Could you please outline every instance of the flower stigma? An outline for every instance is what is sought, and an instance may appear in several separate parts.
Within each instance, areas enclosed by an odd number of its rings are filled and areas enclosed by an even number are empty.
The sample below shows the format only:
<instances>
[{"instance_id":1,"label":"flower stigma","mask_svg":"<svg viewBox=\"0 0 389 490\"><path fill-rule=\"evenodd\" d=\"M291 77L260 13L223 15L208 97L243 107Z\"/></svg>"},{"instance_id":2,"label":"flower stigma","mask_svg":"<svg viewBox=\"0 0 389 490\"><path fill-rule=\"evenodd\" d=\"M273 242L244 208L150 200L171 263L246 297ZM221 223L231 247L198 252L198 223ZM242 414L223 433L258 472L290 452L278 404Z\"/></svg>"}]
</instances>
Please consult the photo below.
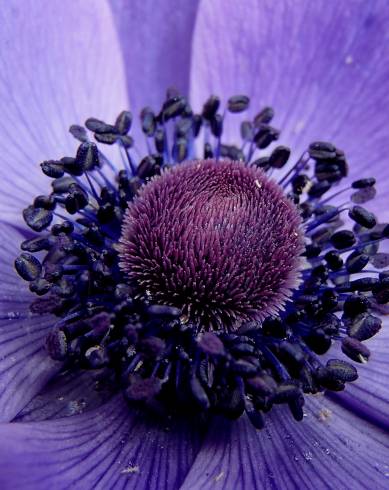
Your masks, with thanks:
<instances>
[{"instance_id":1,"label":"flower stigma","mask_svg":"<svg viewBox=\"0 0 389 490\"><path fill-rule=\"evenodd\" d=\"M349 174L345 153L329 142L313 141L300 158L293 160L288 146L273 146L281 133L271 125L273 110L266 106L253 119L241 121L239 146L225 141L223 127L233 115L248 110L250 98L240 95L231 97L222 113L219 97L210 96L199 115L193 112L187 99L171 88L159 113L146 106L139 116L148 151L138 162L135 140L130 135L133 115L128 111L121 112L113 125L92 117L83 126L71 125L70 132L80 143L75 156L41 162L42 171L51 181L51 193L39 196L23 212L24 221L35 234L21 244L22 252L15 262L15 268L37 298L31 302L31 315L52 314L57 317L46 339L47 354L63 364L63 370L94 370L97 383L107 383L113 391L122 391L129 404L169 413L221 414L232 419L246 413L255 428L263 428L266 414L277 404L286 404L295 420L303 420L304 396L328 390L339 391L359 376L354 363L367 362L371 353L364 343L381 329L380 315L389 299L388 255L378 249L389 234L389 225L382 223L362 205L375 197L375 178L362 178L338 189L340 182ZM103 145L116 145L123 159L112 161L104 154ZM342 353L322 360L334 344L340 344ZM202 155L195 153L202 142ZM337 196L346 197L340 205Z\"/></svg>"},{"instance_id":2,"label":"flower stigma","mask_svg":"<svg viewBox=\"0 0 389 490\"><path fill-rule=\"evenodd\" d=\"M243 321L253 319L262 320L282 308L293 287L297 285L297 272L303 247L298 210L275 183L267 178L260 169L245 166L238 162L210 159L186 162L167 170L143 187L128 209L124 218L120 252L122 268L140 296L150 301L178 307L199 331L207 329L236 330Z\"/></svg>"}]
</instances>

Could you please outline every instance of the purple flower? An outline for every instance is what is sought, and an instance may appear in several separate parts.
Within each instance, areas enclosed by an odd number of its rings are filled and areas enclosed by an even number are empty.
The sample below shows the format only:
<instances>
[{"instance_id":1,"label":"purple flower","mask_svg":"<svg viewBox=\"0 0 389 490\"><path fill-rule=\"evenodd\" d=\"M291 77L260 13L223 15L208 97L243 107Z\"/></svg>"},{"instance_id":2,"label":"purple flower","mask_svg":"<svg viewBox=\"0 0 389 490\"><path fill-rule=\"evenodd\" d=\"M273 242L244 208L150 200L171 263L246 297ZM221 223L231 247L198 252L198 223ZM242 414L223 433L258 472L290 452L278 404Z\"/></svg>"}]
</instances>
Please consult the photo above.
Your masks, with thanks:
<instances>
[{"instance_id":1,"label":"purple flower","mask_svg":"<svg viewBox=\"0 0 389 490\"><path fill-rule=\"evenodd\" d=\"M151 113L164 104L166 87L176 86L198 112L211 94L219 94L223 108L232 94L249 94L251 103L247 113L228 114L224 121L212 114L215 99L207 107L203 118L211 123L212 151L222 152L220 143L241 142L240 121L252 121L259 108L271 105L276 110L275 125L282 130L281 145L290 145L295 162L313 140L333 141L337 147L310 146L317 182L341 178L347 171L339 146L346 152L351 181L376 176L377 196L366 205L382 222L387 216L387 196L383 189L388 177L387 115L389 110L387 25L389 10L386 2L296 2L248 1L240 5L230 1L194 2L72 2L24 0L8 2L1 10L1 154L0 239L1 248L0 391L0 487L4 488L199 488L247 489L256 488L385 488L388 411L388 333L386 327L366 343L372 353L370 362L358 367L359 379L340 393L307 395L304 410L290 394L297 386L286 383L277 386L278 401L285 395L288 403L277 404L265 415L266 427L258 432L246 414L231 422L220 416L205 421L181 416L157 417L141 408L130 409L122 395L111 389L115 382L105 371L88 369L63 368L70 342L91 331L97 340L91 349L72 343L73 352L83 352L76 362L88 360L88 367L104 366L105 347L104 340L112 318L99 310L62 328L63 308L56 317L46 311L65 306L37 300L13 270L21 241L30 240L17 264L18 271L41 293L47 285L38 282L43 253L53 250L53 236L61 236L61 254L72 231L72 220L51 231L51 243L31 243L31 229L45 229L52 219L52 203L43 198L31 205L33 198L47 193L47 178L37 166L46 172L77 176L79 162L95 176L102 157L92 144L76 142L67 132L70 124L82 124L91 115L99 119L87 122L102 143L116 140L113 146L98 144L110 161L120 161L115 149L129 149L129 167L149 152L136 117L143 109L144 132L153 132ZM152 305L126 332L126 337L139 343L140 356L131 368L127 397L139 400L154 399L161 387L146 377L147 362L163 362L166 346L156 334L138 341L146 320L166 326L179 322L175 306ZM362 341L379 329L363 298L374 292L376 310L385 292L380 283L353 283L357 294L351 296L348 284L338 283L348 302L342 306L345 317L342 328L331 336L343 338L342 351L358 361L370 355ZM320 373L322 385L334 390L355 377L354 364L343 364L340 342L333 342L328 359L332 359ZM219 367L231 339L203 331L186 349L192 353L204 352ZM247 390L274 389L271 377L245 377L253 359L235 364L232 369ZM88 190L68 182L62 203L71 215L83 210L89 201ZM350 216L370 238L380 239L384 228L375 228L372 216L354 206ZM108 253L94 272L100 274L99 294L118 274ZM265 111L252 146L263 147L279 136L263 119L271 116ZM272 344L265 365L281 358L291 371L300 356L288 347L282 355ZM196 371L189 384L197 404L213 404ZM355 235L331 233L332 249L352 248L355 237L361 230L357 225ZM359 267L364 255L379 269L387 257L368 250L354 258L348 268ZM316 279L327 285L325 274L337 274L337 251L325 259L331 271L316 270ZM128 107L134 116L130 133L134 147L127 133L130 117L124 112L115 126L103 126ZM63 272L52 259L46 280L52 285ZM297 181L293 190L297 197L307 191L307 182ZM229 101L233 113L247 103L241 98ZM324 341L307 340L310 349L321 349L330 336ZM111 211L107 205L99 216L100 225ZM371 191L355 189L359 202ZM240 159L239 148L222 148ZM73 126L72 133L84 140L82 129ZM338 206L349 200L349 192L339 196ZM130 296L127 283L116 295ZM183 146L175 146L175 159L179 161ZM68 284L57 282L66 299ZM103 174L114 179L107 162ZM75 154L77 159L48 161ZM270 168L269 160L260 160L257 165ZM239 381L228 395L243 389ZM353 186L371 188L369 180ZM247 136L246 155L254 138ZM336 169L322 163L330 158ZM83 264L95 255L89 250ZM275 323L266 326L274 335ZM126 181L121 190L131 192Z\"/></svg>"}]
</instances>

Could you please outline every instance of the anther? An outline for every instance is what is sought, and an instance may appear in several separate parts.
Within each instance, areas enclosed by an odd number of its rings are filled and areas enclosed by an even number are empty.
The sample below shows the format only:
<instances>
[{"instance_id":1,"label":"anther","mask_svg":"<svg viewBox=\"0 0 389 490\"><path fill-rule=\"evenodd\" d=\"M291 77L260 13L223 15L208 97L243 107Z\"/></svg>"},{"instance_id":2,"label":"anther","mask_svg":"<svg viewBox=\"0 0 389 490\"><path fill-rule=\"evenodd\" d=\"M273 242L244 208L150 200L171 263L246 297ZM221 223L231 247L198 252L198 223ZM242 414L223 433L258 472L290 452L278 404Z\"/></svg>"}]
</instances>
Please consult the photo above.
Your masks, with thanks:
<instances>
[{"instance_id":1,"label":"anther","mask_svg":"<svg viewBox=\"0 0 389 490\"><path fill-rule=\"evenodd\" d=\"M363 313L356 316L353 320L348 323L347 328L347 332L349 336L355 338L360 341L366 340L372 337L378 333L381 328L382 324L381 320L377 317L373 315Z\"/></svg>"},{"instance_id":2,"label":"anther","mask_svg":"<svg viewBox=\"0 0 389 490\"><path fill-rule=\"evenodd\" d=\"M352 183L352 188L357 189L362 189L375 186L376 180L375 178L366 178L364 179L357 180Z\"/></svg>"},{"instance_id":3,"label":"anther","mask_svg":"<svg viewBox=\"0 0 389 490\"><path fill-rule=\"evenodd\" d=\"M271 143L279 138L279 131L271 126L262 124L254 137L254 141L258 149L264 149L268 147Z\"/></svg>"},{"instance_id":4,"label":"anther","mask_svg":"<svg viewBox=\"0 0 389 490\"><path fill-rule=\"evenodd\" d=\"M76 156L76 160L81 167L82 167L84 171L90 171L101 165L99 154L96 144L90 142L86 142L81 144L78 148Z\"/></svg>"},{"instance_id":5,"label":"anther","mask_svg":"<svg viewBox=\"0 0 389 490\"><path fill-rule=\"evenodd\" d=\"M343 310L345 315L352 318L362 313L367 312L370 307L370 303L368 299L364 296L353 295L349 295L346 299L344 303Z\"/></svg>"},{"instance_id":6,"label":"anther","mask_svg":"<svg viewBox=\"0 0 389 490\"><path fill-rule=\"evenodd\" d=\"M118 116L115 122L115 127L119 134L124 136L128 133L131 127L132 120L132 116L131 112L127 111L122 111Z\"/></svg>"},{"instance_id":7,"label":"anther","mask_svg":"<svg viewBox=\"0 0 389 490\"><path fill-rule=\"evenodd\" d=\"M360 206L355 206L349 210L349 217L354 221L360 225L368 229L374 228L376 224L376 220L373 214L368 211L362 207Z\"/></svg>"},{"instance_id":8,"label":"anther","mask_svg":"<svg viewBox=\"0 0 389 490\"><path fill-rule=\"evenodd\" d=\"M220 114L216 114L210 121L211 129L213 135L217 138L218 138L222 135L223 129L223 120L221 115Z\"/></svg>"},{"instance_id":9,"label":"anther","mask_svg":"<svg viewBox=\"0 0 389 490\"><path fill-rule=\"evenodd\" d=\"M85 142L88 141L88 137L87 132L83 126L77 125L75 124L70 126L69 131L74 138L81 142Z\"/></svg>"},{"instance_id":10,"label":"anther","mask_svg":"<svg viewBox=\"0 0 389 490\"><path fill-rule=\"evenodd\" d=\"M149 137L155 136L154 135L156 128L156 124L155 115L153 111L149 108L147 107L141 111L140 119L141 119L142 130L145 135Z\"/></svg>"},{"instance_id":11,"label":"anther","mask_svg":"<svg viewBox=\"0 0 389 490\"><path fill-rule=\"evenodd\" d=\"M281 169L287 162L290 156L291 151L288 147L282 146L277 146L273 151L270 156L269 161L269 165L274 168Z\"/></svg>"},{"instance_id":12,"label":"anther","mask_svg":"<svg viewBox=\"0 0 389 490\"><path fill-rule=\"evenodd\" d=\"M356 243L356 240L355 236L353 232L349 230L344 230L334 233L331 237L331 242L334 247L339 250L345 249L351 247Z\"/></svg>"},{"instance_id":13,"label":"anther","mask_svg":"<svg viewBox=\"0 0 389 490\"><path fill-rule=\"evenodd\" d=\"M351 382L357 380L358 376L356 368L347 362L342 360L336 359L332 359L327 362L326 367L328 371L330 376L334 376L335 379L338 379L343 382Z\"/></svg>"},{"instance_id":14,"label":"anther","mask_svg":"<svg viewBox=\"0 0 389 490\"><path fill-rule=\"evenodd\" d=\"M371 291L373 287L377 285L379 281L379 279L378 278L370 277L363 277L365 278L358 279L351 281L350 285L352 290L354 291L358 291L362 292Z\"/></svg>"},{"instance_id":15,"label":"anther","mask_svg":"<svg viewBox=\"0 0 389 490\"><path fill-rule=\"evenodd\" d=\"M181 114L184 110L186 108L187 102L185 98L181 96L174 96L165 101L162 107L161 115L162 121L166 121Z\"/></svg>"},{"instance_id":16,"label":"anther","mask_svg":"<svg viewBox=\"0 0 389 490\"><path fill-rule=\"evenodd\" d=\"M73 184L77 184L75 180L72 177L68 176L63 176L52 181L52 186L54 193L59 194L63 194L69 191L69 187Z\"/></svg>"},{"instance_id":17,"label":"anther","mask_svg":"<svg viewBox=\"0 0 389 490\"><path fill-rule=\"evenodd\" d=\"M207 120L207 121L211 121L216 114L219 108L220 104L220 99L216 96L211 96L204 105L203 108L202 114L203 118Z\"/></svg>"},{"instance_id":18,"label":"anther","mask_svg":"<svg viewBox=\"0 0 389 490\"><path fill-rule=\"evenodd\" d=\"M204 353L215 356L221 356L225 354L224 344L219 338L219 337L214 334L210 332L206 332L197 337L197 342L199 347Z\"/></svg>"},{"instance_id":19,"label":"anther","mask_svg":"<svg viewBox=\"0 0 389 490\"><path fill-rule=\"evenodd\" d=\"M342 341L342 345L341 346L343 353L356 362L363 363L367 362L370 356L370 350L357 339L349 337L345 337Z\"/></svg>"},{"instance_id":20,"label":"anther","mask_svg":"<svg viewBox=\"0 0 389 490\"><path fill-rule=\"evenodd\" d=\"M180 163L184 161L187 158L188 154L188 144L187 139L186 139L182 137L177 139L173 146L172 152L173 158L176 162Z\"/></svg>"},{"instance_id":21,"label":"anther","mask_svg":"<svg viewBox=\"0 0 389 490\"><path fill-rule=\"evenodd\" d=\"M88 204L88 196L86 192L76 184L71 184L69 187L69 193L66 197L65 201L65 205L66 209L69 214L74 214L86 207Z\"/></svg>"},{"instance_id":22,"label":"anther","mask_svg":"<svg viewBox=\"0 0 389 490\"><path fill-rule=\"evenodd\" d=\"M248 108L250 100L248 96L242 95L238 95L229 98L227 103L228 109L230 112L235 113L239 113L244 111Z\"/></svg>"},{"instance_id":23,"label":"anther","mask_svg":"<svg viewBox=\"0 0 389 490\"><path fill-rule=\"evenodd\" d=\"M356 204L363 204L371 200L375 197L376 193L376 191L375 187L371 186L367 187L360 188L354 193L350 196L352 202Z\"/></svg>"},{"instance_id":24,"label":"anther","mask_svg":"<svg viewBox=\"0 0 389 490\"><path fill-rule=\"evenodd\" d=\"M85 353L85 357L90 366L94 368L99 368L105 365L109 362L109 358L107 354L106 349L99 345L100 346L94 346L89 348Z\"/></svg>"},{"instance_id":25,"label":"anther","mask_svg":"<svg viewBox=\"0 0 389 490\"><path fill-rule=\"evenodd\" d=\"M339 254L335 251L331 251L327 252L324 257L330 269L334 271L339 271L343 266L343 261Z\"/></svg>"},{"instance_id":26,"label":"anther","mask_svg":"<svg viewBox=\"0 0 389 490\"><path fill-rule=\"evenodd\" d=\"M23 251L30 252L38 252L44 250L49 250L51 246L51 244L49 238L39 236L34 238L23 241L20 246Z\"/></svg>"},{"instance_id":27,"label":"anther","mask_svg":"<svg viewBox=\"0 0 389 490\"><path fill-rule=\"evenodd\" d=\"M28 253L22 253L15 261L15 267L18 273L24 280L29 281L33 281L38 278L41 273L42 269L41 263L39 261L35 256Z\"/></svg>"},{"instance_id":28,"label":"anther","mask_svg":"<svg viewBox=\"0 0 389 490\"><path fill-rule=\"evenodd\" d=\"M330 143L326 142L314 142L310 144L308 151L311 158L319 160L324 160L331 159L336 157L336 150L335 146Z\"/></svg>"},{"instance_id":29,"label":"anther","mask_svg":"<svg viewBox=\"0 0 389 490\"><path fill-rule=\"evenodd\" d=\"M53 195L48 196L40 195L42 196L38 196L34 199L33 206L36 208L42 208L51 211L55 209L56 205L56 201Z\"/></svg>"},{"instance_id":30,"label":"anther","mask_svg":"<svg viewBox=\"0 0 389 490\"><path fill-rule=\"evenodd\" d=\"M273 118L274 116L274 110L270 107L265 107L255 116L254 121L254 126L258 128L260 126L263 124L269 124Z\"/></svg>"},{"instance_id":31,"label":"anther","mask_svg":"<svg viewBox=\"0 0 389 490\"><path fill-rule=\"evenodd\" d=\"M351 273L355 273L359 272L364 269L364 268L368 263L370 258L368 254L361 253L358 251L354 251L347 257L345 265L348 272Z\"/></svg>"},{"instance_id":32,"label":"anther","mask_svg":"<svg viewBox=\"0 0 389 490\"><path fill-rule=\"evenodd\" d=\"M253 139L254 135L253 124L249 121L243 121L241 124L240 128L240 132L242 140L246 141L250 141Z\"/></svg>"},{"instance_id":33,"label":"anther","mask_svg":"<svg viewBox=\"0 0 389 490\"><path fill-rule=\"evenodd\" d=\"M33 206L29 206L23 210L23 217L27 225L33 230L38 232L42 231L50 225L52 221L53 217L52 212L43 208L37 208Z\"/></svg>"},{"instance_id":34,"label":"anther","mask_svg":"<svg viewBox=\"0 0 389 490\"><path fill-rule=\"evenodd\" d=\"M96 118L90 117L92 118L88 118L85 122L85 125L90 131L100 133L104 133L107 126L107 124L103 121Z\"/></svg>"},{"instance_id":35,"label":"anther","mask_svg":"<svg viewBox=\"0 0 389 490\"><path fill-rule=\"evenodd\" d=\"M45 161L40 164L43 173L47 176L51 178L59 178L63 176L64 174L64 170L62 162L51 160L49 161Z\"/></svg>"},{"instance_id":36,"label":"anther","mask_svg":"<svg viewBox=\"0 0 389 490\"><path fill-rule=\"evenodd\" d=\"M312 185L308 191L308 196L314 198L318 198L325 194L331 187L331 183L326 180L315 183L315 184Z\"/></svg>"},{"instance_id":37,"label":"anther","mask_svg":"<svg viewBox=\"0 0 389 490\"><path fill-rule=\"evenodd\" d=\"M68 344L65 333L59 329L53 329L48 335L46 339L46 348L51 358L55 360L62 361L66 358L68 351Z\"/></svg>"}]
</instances>

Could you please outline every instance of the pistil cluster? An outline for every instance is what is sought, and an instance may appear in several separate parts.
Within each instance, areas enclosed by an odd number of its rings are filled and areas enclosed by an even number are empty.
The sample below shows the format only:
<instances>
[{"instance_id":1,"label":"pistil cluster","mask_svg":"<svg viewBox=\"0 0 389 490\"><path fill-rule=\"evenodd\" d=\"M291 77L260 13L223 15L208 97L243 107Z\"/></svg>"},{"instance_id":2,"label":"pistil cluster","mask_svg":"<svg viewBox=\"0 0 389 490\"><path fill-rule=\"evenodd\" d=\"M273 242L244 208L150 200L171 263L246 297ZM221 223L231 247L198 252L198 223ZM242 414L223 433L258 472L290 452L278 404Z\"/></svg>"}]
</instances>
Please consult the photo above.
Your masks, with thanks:
<instances>
[{"instance_id":1,"label":"pistil cluster","mask_svg":"<svg viewBox=\"0 0 389 490\"><path fill-rule=\"evenodd\" d=\"M38 297L31 304L31 314L52 313L58 317L45 342L49 356L63 362L64 369L97 369L101 380L122 391L129 402L171 412L177 410L219 413L235 418L246 412L255 427L264 426L264 415L276 404L287 404L296 421L303 418L304 394L328 390L338 391L357 378L356 366L340 358L323 361L321 357L338 341L345 356L358 363L367 361L371 353L363 342L377 333L382 325L379 317L389 299L388 255L378 249L389 234L389 225L382 223L362 205L375 196L375 179L368 178L341 185L349 170L344 153L329 142L313 142L298 160L290 162L290 148L274 145L280 132L271 126L273 110L265 107L253 119L241 122L241 145L224 142L223 127L227 119L248 109L248 96L231 96L223 115L217 96L206 101L201 114L194 114L186 98L171 89L159 113L145 107L139 117L149 153L138 162L131 133L132 115L124 110L113 125L90 117L84 127L75 125L69 130L80 143L76 156L42 162L41 169L52 181L50 194L36 197L23 213L25 222L35 234L21 244L22 253L15 261L16 270ZM119 146L122 162L112 162L104 155L103 144ZM202 141L203 155L194 153ZM342 195L346 202L336 205Z\"/></svg>"},{"instance_id":2,"label":"pistil cluster","mask_svg":"<svg viewBox=\"0 0 389 490\"><path fill-rule=\"evenodd\" d=\"M146 299L177 306L188 319L196 324L199 330L236 330L243 321L252 319L261 320L280 310L296 285L303 244L298 210L275 183L267 179L261 170L234 162L209 159L183 163L167 170L141 189L136 199L129 206L124 220L120 251L122 267L135 290Z\"/></svg>"}]
</instances>

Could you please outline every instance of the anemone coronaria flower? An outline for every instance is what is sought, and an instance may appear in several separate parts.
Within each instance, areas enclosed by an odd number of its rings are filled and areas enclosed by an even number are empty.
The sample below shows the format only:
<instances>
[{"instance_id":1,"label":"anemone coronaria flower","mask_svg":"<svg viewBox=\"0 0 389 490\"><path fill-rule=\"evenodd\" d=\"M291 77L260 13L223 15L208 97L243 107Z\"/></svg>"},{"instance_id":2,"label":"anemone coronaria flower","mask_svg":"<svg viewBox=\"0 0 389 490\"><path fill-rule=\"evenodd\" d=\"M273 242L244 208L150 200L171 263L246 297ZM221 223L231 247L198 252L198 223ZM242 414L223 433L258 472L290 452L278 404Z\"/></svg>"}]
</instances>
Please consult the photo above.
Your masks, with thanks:
<instances>
[{"instance_id":1,"label":"anemone coronaria flower","mask_svg":"<svg viewBox=\"0 0 389 490\"><path fill-rule=\"evenodd\" d=\"M386 488L388 408L388 331L384 328L388 297L387 211L389 79L388 6L387 1L231 0L103 1L9 0L1 8L0 235L0 487L6 489L295 489Z\"/></svg>"}]
</instances>

